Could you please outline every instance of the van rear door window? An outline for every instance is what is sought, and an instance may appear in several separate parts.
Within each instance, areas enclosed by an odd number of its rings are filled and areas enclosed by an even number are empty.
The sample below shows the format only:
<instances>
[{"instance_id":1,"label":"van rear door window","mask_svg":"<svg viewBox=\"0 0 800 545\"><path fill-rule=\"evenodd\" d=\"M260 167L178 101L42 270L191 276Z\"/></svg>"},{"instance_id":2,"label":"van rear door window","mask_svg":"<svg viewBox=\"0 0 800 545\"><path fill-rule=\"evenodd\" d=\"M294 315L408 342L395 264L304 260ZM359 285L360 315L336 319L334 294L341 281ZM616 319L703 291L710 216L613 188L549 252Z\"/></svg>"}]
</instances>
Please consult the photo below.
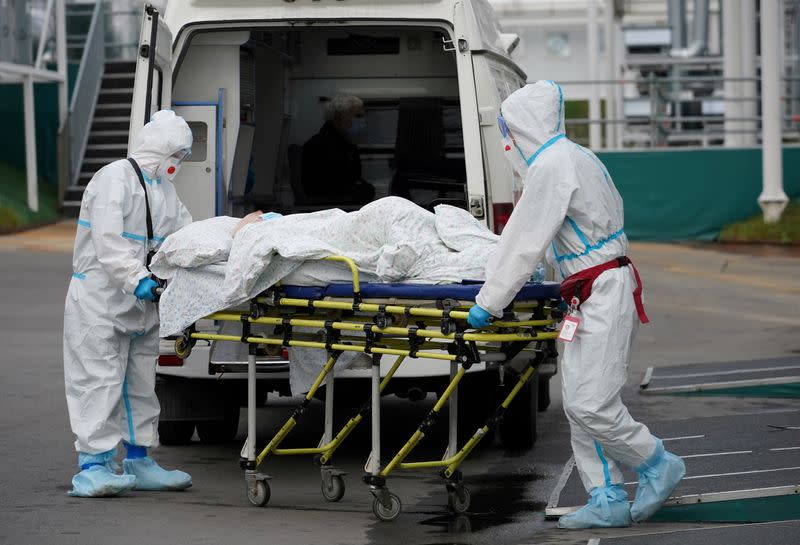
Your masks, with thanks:
<instances>
[{"instance_id":1,"label":"van rear door window","mask_svg":"<svg viewBox=\"0 0 800 545\"><path fill-rule=\"evenodd\" d=\"M359 55L395 55L399 54L400 48L400 41L399 37L377 37L360 34L350 34L345 38L329 38L327 41L327 55L332 56Z\"/></svg>"}]
</instances>

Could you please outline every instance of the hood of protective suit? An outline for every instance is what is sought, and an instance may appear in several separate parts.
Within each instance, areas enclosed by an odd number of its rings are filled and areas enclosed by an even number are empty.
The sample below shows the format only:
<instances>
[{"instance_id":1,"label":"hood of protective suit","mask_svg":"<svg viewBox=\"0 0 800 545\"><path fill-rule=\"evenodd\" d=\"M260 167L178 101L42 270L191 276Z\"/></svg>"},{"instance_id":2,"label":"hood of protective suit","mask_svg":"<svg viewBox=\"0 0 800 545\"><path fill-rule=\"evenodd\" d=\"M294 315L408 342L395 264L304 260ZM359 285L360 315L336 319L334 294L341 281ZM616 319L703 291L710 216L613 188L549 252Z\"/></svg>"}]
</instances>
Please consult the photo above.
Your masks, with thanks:
<instances>
[{"instance_id":1,"label":"hood of protective suit","mask_svg":"<svg viewBox=\"0 0 800 545\"><path fill-rule=\"evenodd\" d=\"M513 93L504 100L501 106L501 113L524 157L528 160L549 140L557 135L565 132L564 123L564 108L563 93L561 87L552 81L541 80L527 85Z\"/></svg>"},{"instance_id":2,"label":"hood of protective suit","mask_svg":"<svg viewBox=\"0 0 800 545\"><path fill-rule=\"evenodd\" d=\"M171 110L162 110L155 113L149 122L142 127L135 138L131 155L150 178L154 176L157 169L167 158L180 150L191 150L193 138L191 131L186 121Z\"/></svg>"}]
</instances>

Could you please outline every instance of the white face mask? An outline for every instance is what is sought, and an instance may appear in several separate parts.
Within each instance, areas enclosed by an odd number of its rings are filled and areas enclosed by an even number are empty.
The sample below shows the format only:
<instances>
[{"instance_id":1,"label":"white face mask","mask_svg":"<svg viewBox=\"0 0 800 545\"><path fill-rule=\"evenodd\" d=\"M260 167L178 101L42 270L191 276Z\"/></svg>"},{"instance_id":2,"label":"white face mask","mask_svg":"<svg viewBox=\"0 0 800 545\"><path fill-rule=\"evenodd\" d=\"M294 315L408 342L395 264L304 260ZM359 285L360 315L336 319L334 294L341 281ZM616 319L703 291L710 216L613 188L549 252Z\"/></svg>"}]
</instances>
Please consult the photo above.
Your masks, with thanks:
<instances>
[{"instance_id":1,"label":"white face mask","mask_svg":"<svg viewBox=\"0 0 800 545\"><path fill-rule=\"evenodd\" d=\"M511 165L515 173L520 177L525 178L528 169L528 165L523 153L513 140L506 124L503 118L499 116L498 123L501 133L505 156Z\"/></svg>"},{"instance_id":2,"label":"white face mask","mask_svg":"<svg viewBox=\"0 0 800 545\"><path fill-rule=\"evenodd\" d=\"M517 175L523 178L527 175L528 165L524 158L522 152L510 138L503 138L504 153L512 168Z\"/></svg>"},{"instance_id":3,"label":"white face mask","mask_svg":"<svg viewBox=\"0 0 800 545\"><path fill-rule=\"evenodd\" d=\"M170 181L174 180L181 168L181 161L174 157L168 157L159 166L156 172L157 178L164 178Z\"/></svg>"}]
</instances>

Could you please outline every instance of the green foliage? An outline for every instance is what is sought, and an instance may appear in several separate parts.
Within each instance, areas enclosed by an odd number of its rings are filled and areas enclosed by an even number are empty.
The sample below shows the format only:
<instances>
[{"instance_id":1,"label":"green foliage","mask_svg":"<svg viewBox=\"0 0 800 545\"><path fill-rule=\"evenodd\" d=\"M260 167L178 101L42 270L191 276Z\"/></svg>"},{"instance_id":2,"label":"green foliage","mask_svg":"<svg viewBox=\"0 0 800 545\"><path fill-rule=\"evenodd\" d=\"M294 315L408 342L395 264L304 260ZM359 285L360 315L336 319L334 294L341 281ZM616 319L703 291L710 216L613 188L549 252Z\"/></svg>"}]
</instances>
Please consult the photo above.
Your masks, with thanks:
<instances>
[{"instance_id":1,"label":"green foliage","mask_svg":"<svg viewBox=\"0 0 800 545\"><path fill-rule=\"evenodd\" d=\"M790 202L779 222L775 224L765 224L760 214L750 219L727 226L721 232L719 240L726 242L765 242L787 244L800 243L800 201Z\"/></svg>"},{"instance_id":2,"label":"green foliage","mask_svg":"<svg viewBox=\"0 0 800 545\"><path fill-rule=\"evenodd\" d=\"M58 218L58 204L56 188L42 180L38 183L39 195L39 212L35 213L28 208L27 197L26 177L24 171L0 161L0 233L6 233L43 223L54 221Z\"/></svg>"}]
</instances>

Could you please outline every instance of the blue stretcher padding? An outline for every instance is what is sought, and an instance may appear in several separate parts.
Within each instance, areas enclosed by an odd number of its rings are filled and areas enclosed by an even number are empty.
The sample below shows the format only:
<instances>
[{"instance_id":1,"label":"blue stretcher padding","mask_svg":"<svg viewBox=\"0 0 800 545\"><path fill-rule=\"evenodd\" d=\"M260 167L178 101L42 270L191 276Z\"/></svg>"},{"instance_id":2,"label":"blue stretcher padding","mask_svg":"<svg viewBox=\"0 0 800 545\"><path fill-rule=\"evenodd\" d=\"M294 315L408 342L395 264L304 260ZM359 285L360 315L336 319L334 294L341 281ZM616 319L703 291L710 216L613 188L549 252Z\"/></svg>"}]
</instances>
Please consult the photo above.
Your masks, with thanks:
<instances>
[{"instance_id":1,"label":"blue stretcher padding","mask_svg":"<svg viewBox=\"0 0 800 545\"><path fill-rule=\"evenodd\" d=\"M483 284L479 282L466 281L460 284L440 284L436 285L399 283L390 284L380 283L364 283L360 285L362 297L366 299L373 298L389 298L435 300L448 298L465 301L474 301ZM323 287L289 286L280 287L287 298L320 299L326 297L335 297L344 298L353 296L353 287L351 283L344 284L333 284ZM540 284L526 283L514 299L519 301L549 299L560 299L559 283L553 282L547 282Z\"/></svg>"}]
</instances>

